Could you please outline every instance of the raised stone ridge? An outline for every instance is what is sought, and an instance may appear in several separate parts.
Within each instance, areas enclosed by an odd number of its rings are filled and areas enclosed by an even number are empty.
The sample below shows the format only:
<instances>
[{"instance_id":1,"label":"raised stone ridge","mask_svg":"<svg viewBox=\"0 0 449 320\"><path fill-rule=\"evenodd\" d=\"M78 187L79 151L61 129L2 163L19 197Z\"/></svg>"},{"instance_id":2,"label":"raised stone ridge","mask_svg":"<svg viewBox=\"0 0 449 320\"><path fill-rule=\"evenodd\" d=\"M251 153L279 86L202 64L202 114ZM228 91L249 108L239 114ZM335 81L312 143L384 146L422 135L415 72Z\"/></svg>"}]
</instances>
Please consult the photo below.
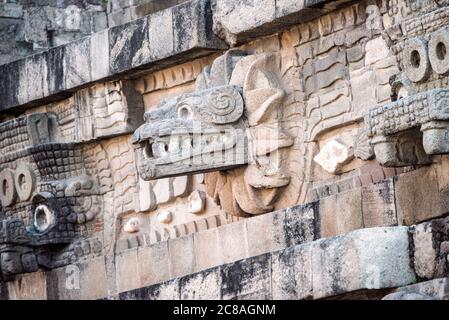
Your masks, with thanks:
<instances>
[{"instance_id":1,"label":"raised stone ridge","mask_svg":"<svg viewBox=\"0 0 449 320\"><path fill-rule=\"evenodd\" d=\"M174 65L226 48L226 44L212 33L212 21L209 1L193 0L174 7L169 8L119 26L113 27L61 46L0 66L0 94L3 98L0 104L0 110L5 111L19 106L36 105L44 100L56 100L66 96L83 86L104 79L124 77L124 73L137 71L143 69L148 71Z\"/></svg>"},{"instance_id":2,"label":"raised stone ridge","mask_svg":"<svg viewBox=\"0 0 449 320\"><path fill-rule=\"evenodd\" d=\"M292 299L319 299L364 289L384 289L413 284L416 280L415 272L411 267L409 251L409 236L407 227L382 227L356 230L345 235L301 244L275 252L271 252L230 263L151 286L133 290L119 294L119 299L143 299L147 300L160 299Z\"/></svg>"},{"instance_id":3,"label":"raised stone ridge","mask_svg":"<svg viewBox=\"0 0 449 320\"><path fill-rule=\"evenodd\" d=\"M265 7L273 11L269 16L259 10L260 4L253 3L249 6L244 3L223 0L192 0L181 4L149 15L122 25L113 27L58 47L0 66L0 111L9 111L13 109L22 109L70 96L73 92L89 84L103 80L132 78L143 72L149 72L179 64L218 51L223 50L238 43L248 42L254 38L278 32L295 24L305 22L336 9L348 1L321 0L317 1L267 0L261 1ZM234 13L230 16L226 13L231 5ZM246 15L253 15L254 19L244 19ZM256 17L264 15L263 21Z\"/></svg>"}]
</instances>

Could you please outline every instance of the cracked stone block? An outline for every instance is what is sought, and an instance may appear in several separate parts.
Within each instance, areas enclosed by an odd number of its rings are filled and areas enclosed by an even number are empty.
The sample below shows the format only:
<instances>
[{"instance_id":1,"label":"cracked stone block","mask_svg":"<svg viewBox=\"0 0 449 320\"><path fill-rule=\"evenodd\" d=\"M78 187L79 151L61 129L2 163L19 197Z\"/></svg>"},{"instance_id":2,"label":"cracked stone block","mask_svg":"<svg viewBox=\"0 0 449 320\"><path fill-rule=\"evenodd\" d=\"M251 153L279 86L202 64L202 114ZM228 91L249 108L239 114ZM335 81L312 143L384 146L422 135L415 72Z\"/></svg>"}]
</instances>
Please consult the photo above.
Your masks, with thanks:
<instances>
[{"instance_id":1,"label":"cracked stone block","mask_svg":"<svg viewBox=\"0 0 449 320\"><path fill-rule=\"evenodd\" d=\"M165 281L170 278L170 271L167 265L169 259L168 242L164 241L164 242L155 243L147 247L138 247L138 256L139 270L140 280L141 286L146 286L158 283Z\"/></svg>"},{"instance_id":2,"label":"cracked stone block","mask_svg":"<svg viewBox=\"0 0 449 320\"><path fill-rule=\"evenodd\" d=\"M384 297L382 300L449 300L449 278L440 278L411 285L403 287L398 288L395 292Z\"/></svg>"},{"instance_id":3,"label":"cracked stone block","mask_svg":"<svg viewBox=\"0 0 449 320\"><path fill-rule=\"evenodd\" d=\"M274 300L291 300L312 298L313 289L312 252L312 244L306 244L298 246L291 247L281 251L273 253L272 258L272 291Z\"/></svg>"},{"instance_id":4,"label":"cracked stone block","mask_svg":"<svg viewBox=\"0 0 449 320\"><path fill-rule=\"evenodd\" d=\"M392 288L410 284L416 282L416 276L410 265L408 227L383 227L357 230L342 236L319 240L313 243L312 253L313 275L313 295L315 299L327 297L362 289L371 289Z\"/></svg>"},{"instance_id":5,"label":"cracked stone block","mask_svg":"<svg viewBox=\"0 0 449 320\"><path fill-rule=\"evenodd\" d=\"M211 269L203 272L198 273L190 275L181 279L180 280L180 294L181 300L221 300L221 282L222 280L220 272L218 269Z\"/></svg>"},{"instance_id":6,"label":"cracked stone block","mask_svg":"<svg viewBox=\"0 0 449 320\"><path fill-rule=\"evenodd\" d=\"M183 237L170 240L168 245L170 260L169 262L170 274L172 278L178 277L190 274L194 271L195 263L194 250L193 235Z\"/></svg>"},{"instance_id":7,"label":"cracked stone block","mask_svg":"<svg viewBox=\"0 0 449 320\"><path fill-rule=\"evenodd\" d=\"M412 230L414 245L414 252L413 254L414 264L417 275L425 279L430 279L440 277L447 277L449 273L449 218L436 219L414 226Z\"/></svg>"},{"instance_id":8,"label":"cracked stone block","mask_svg":"<svg viewBox=\"0 0 449 320\"><path fill-rule=\"evenodd\" d=\"M122 300L180 300L179 279L175 279L160 284L148 287L141 288L126 292L119 293L119 299Z\"/></svg>"},{"instance_id":9,"label":"cracked stone block","mask_svg":"<svg viewBox=\"0 0 449 320\"><path fill-rule=\"evenodd\" d=\"M221 268L221 276L222 280L221 291L222 299L227 300L231 299L246 300L271 299L271 266L269 254L259 256L250 258L226 265Z\"/></svg>"},{"instance_id":10,"label":"cracked stone block","mask_svg":"<svg viewBox=\"0 0 449 320\"><path fill-rule=\"evenodd\" d=\"M318 154L314 157L314 161L319 164L322 168L330 173L334 174L338 174L339 171L343 166L354 158L352 147L350 147L337 140L329 140L323 147Z\"/></svg>"},{"instance_id":11,"label":"cracked stone block","mask_svg":"<svg viewBox=\"0 0 449 320\"><path fill-rule=\"evenodd\" d=\"M233 46L255 38L273 33L294 24L309 21L319 16L328 11L326 8L319 7L331 1L323 0L314 1L280 0L254 0L244 1L222 0L212 0L212 7L214 23L213 28L214 32L228 43Z\"/></svg>"},{"instance_id":12,"label":"cracked stone block","mask_svg":"<svg viewBox=\"0 0 449 320\"><path fill-rule=\"evenodd\" d=\"M432 279L434 275L436 266L436 262L438 254L437 250L435 250L431 226L431 223L426 222L422 224L416 225L413 230L414 253L413 257L414 261L414 267L417 275L422 278L427 279Z\"/></svg>"}]
</instances>

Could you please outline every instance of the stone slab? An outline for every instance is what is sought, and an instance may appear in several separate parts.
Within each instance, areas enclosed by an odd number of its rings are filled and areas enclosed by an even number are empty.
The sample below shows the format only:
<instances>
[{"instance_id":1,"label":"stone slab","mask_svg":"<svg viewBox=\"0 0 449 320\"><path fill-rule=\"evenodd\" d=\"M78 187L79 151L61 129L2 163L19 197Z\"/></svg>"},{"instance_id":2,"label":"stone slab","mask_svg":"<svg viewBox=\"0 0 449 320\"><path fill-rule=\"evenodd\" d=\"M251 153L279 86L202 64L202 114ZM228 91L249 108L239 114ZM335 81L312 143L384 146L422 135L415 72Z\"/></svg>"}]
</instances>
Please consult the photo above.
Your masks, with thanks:
<instances>
[{"instance_id":1,"label":"stone slab","mask_svg":"<svg viewBox=\"0 0 449 320\"><path fill-rule=\"evenodd\" d=\"M364 291L371 292L413 284L417 280L410 262L409 227L384 227L357 230L344 235L291 246L285 249L247 258L205 270L163 283L119 294L120 299L159 299L163 298L182 299L305 299L317 299Z\"/></svg>"},{"instance_id":2,"label":"stone slab","mask_svg":"<svg viewBox=\"0 0 449 320\"><path fill-rule=\"evenodd\" d=\"M249 0L245 1L223 0L212 0L213 22L213 31L229 44L233 46L249 41L253 39L275 33L292 25L309 21L326 13L349 1L316 0L312 1L304 0Z\"/></svg>"},{"instance_id":3,"label":"stone slab","mask_svg":"<svg viewBox=\"0 0 449 320\"><path fill-rule=\"evenodd\" d=\"M395 293L390 294L384 297L383 300L449 300L449 278L440 278L411 285L403 287L397 289Z\"/></svg>"}]
</instances>

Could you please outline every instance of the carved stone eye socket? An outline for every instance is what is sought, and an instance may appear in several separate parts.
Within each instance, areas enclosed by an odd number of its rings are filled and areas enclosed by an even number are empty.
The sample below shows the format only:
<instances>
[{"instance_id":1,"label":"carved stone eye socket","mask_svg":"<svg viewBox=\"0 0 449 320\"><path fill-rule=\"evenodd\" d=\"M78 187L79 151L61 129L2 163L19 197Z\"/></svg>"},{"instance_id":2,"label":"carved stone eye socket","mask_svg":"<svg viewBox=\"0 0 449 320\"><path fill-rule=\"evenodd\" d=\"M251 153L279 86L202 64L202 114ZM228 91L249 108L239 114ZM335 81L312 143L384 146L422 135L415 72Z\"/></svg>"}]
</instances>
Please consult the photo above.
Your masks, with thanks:
<instances>
[{"instance_id":1,"label":"carved stone eye socket","mask_svg":"<svg viewBox=\"0 0 449 320\"><path fill-rule=\"evenodd\" d=\"M429 42L429 57L431 65L433 70L439 74L447 74L449 71L449 56L448 52L449 42L449 31L446 29L431 35L431 38Z\"/></svg>"},{"instance_id":2,"label":"carved stone eye socket","mask_svg":"<svg viewBox=\"0 0 449 320\"><path fill-rule=\"evenodd\" d=\"M37 231L42 233L47 231L51 229L55 224L56 222L56 218L54 214L46 205L40 204L35 208L34 215L34 226Z\"/></svg>"},{"instance_id":3,"label":"carved stone eye socket","mask_svg":"<svg viewBox=\"0 0 449 320\"><path fill-rule=\"evenodd\" d=\"M145 158L153 158L153 156L152 143L148 143L150 142L146 143L145 144L143 147L143 154Z\"/></svg>"},{"instance_id":4,"label":"carved stone eye socket","mask_svg":"<svg viewBox=\"0 0 449 320\"><path fill-rule=\"evenodd\" d=\"M184 105L178 108L178 115L179 119L186 120L188 120L192 118L193 114L192 110L189 106L185 105Z\"/></svg>"},{"instance_id":5,"label":"carved stone eye socket","mask_svg":"<svg viewBox=\"0 0 449 320\"><path fill-rule=\"evenodd\" d=\"M408 41L404 49L404 64L405 72L409 80L416 82L420 82L426 80L429 75L430 71L430 67L429 56L427 50L427 41L423 39L419 38L415 38Z\"/></svg>"}]
</instances>

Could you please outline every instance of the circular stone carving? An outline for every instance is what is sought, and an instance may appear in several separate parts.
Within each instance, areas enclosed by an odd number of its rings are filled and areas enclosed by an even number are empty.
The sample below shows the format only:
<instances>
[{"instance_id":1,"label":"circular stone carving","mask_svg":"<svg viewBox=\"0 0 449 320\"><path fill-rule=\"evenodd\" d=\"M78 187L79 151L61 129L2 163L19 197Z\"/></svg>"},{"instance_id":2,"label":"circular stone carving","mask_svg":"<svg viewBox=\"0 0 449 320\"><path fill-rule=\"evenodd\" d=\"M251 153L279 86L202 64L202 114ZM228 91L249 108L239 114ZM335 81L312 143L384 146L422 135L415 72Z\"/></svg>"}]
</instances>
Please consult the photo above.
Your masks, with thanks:
<instances>
[{"instance_id":1,"label":"circular stone carving","mask_svg":"<svg viewBox=\"0 0 449 320\"><path fill-rule=\"evenodd\" d=\"M15 172L14 179L15 183L15 187L20 200L25 201L29 199L34 189L35 181L35 176L30 167L24 164L18 166Z\"/></svg>"},{"instance_id":2,"label":"circular stone carving","mask_svg":"<svg viewBox=\"0 0 449 320\"><path fill-rule=\"evenodd\" d=\"M407 42L403 52L403 61L405 72L407 76L411 81L415 82L419 82L424 80L428 77L430 69L430 64L427 52L427 43L424 39L418 38L414 38Z\"/></svg>"},{"instance_id":3,"label":"circular stone carving","mask_svg":"<svg viewBox=\"0 0 449 320\"><path fill-rule=\"evenodd\" d=\"M16 195L16 192L14 184L14 178L13 171L9 169L4 169L4 170L0 172L0 201L2 206L4 207L12 205L14 203Z\"/></svg>"},{"instance_id":4,"label":"circular stone carving","mask_svg":"<svg viewBox=\"0 0 449 320\"><path fill-rule=\"evenodd\" d=\"M243 98L237 89L233 87L220 87L211 91L208 96L207 101L207 105L210 109L211 122L218 124L222 124L231 123L236 121L242 116L244 108Z\"/></svg>"},{"instance_id":5,"label":"circular stone carving","mask_svg":"<svg viewBox=\"0 0 449 320\"><path fill-rule=\"evenodd\" d=\"M40 204L35 208L34 214L34 218L33 220L34 226L37 231L42 233L47 231L52 228L55 224L56 222L56 218L54 214L46 205Z\"/></svg>"},{"instance_id":6,"label":"circular stone carving","mask_svg":"<svg viewBox=\"0 0 449 320\"><path fill-rule=\"evenodd\" d=\"M445 29L444 31L433 34L428 44L429 48L429 59L433 70L439 74L446 74L449 70L449 32Z\"/></svg>"}]
</instances>

